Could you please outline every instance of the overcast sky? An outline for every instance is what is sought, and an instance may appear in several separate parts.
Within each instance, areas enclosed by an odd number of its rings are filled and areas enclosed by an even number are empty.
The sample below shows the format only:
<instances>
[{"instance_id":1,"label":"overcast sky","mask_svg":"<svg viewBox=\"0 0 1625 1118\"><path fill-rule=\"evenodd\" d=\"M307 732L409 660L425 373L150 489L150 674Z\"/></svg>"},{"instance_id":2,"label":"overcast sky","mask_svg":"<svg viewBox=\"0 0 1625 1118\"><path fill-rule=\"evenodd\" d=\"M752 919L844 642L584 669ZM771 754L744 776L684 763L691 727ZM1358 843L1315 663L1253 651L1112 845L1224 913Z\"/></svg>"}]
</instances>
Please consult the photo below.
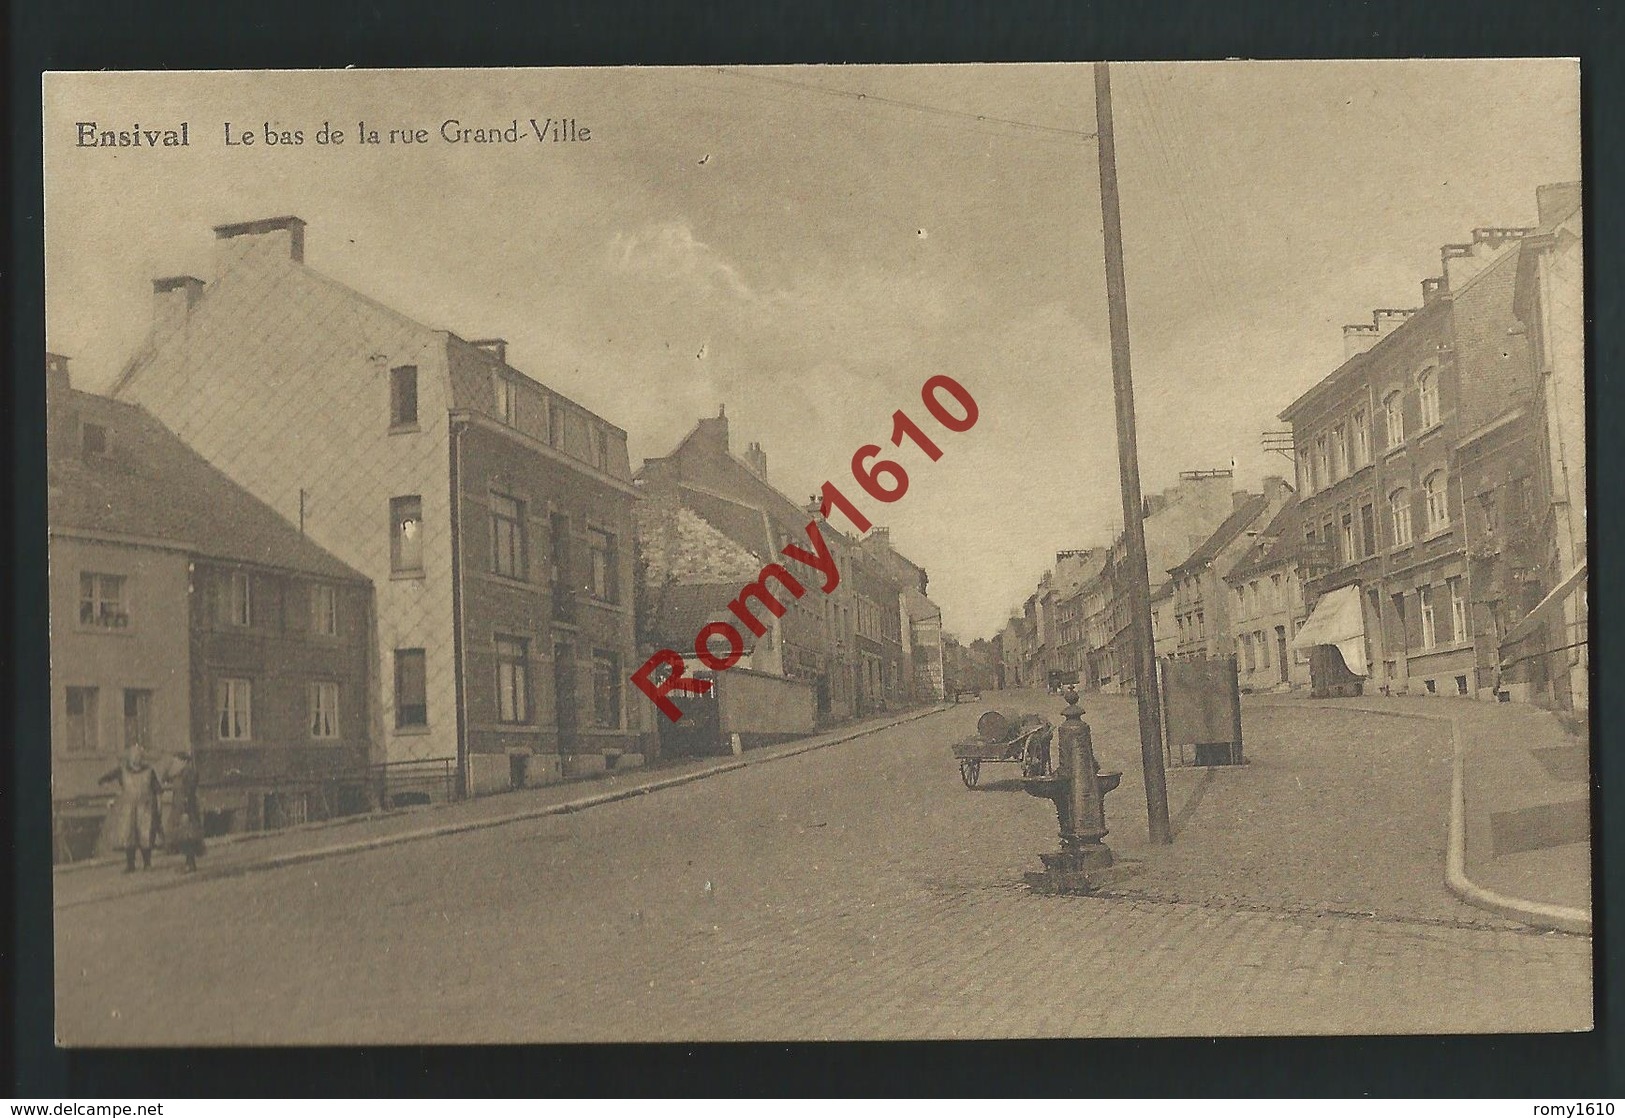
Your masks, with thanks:
<instances>
[{"instance_id":1,"label":"overcast sky","mask_svg":"<svg viewBox=\"0 0 1625 1118\"><path fill-rule=\"evenodd\" d=\"M506 336L511 363L628 429L634 462L666 453L697 419L726 404L736 448L762 441L776 485L798 498L830 478L858 497L847 466L858 445L887 441L893 409L907 409L941 445L940 463L903 451L913 484L899 503L862 505L929 574L949 629L968 639L992 634L1060 549L1107 543L1121 525L1100 232L1095 127L1092 71L1086 66L70 75L46 80L47 345L72 357L77 386L103 390L146 331L153 277L189 273L212 279L213 224L290 213L308 221L306 263L424 322L469 337ZM1567 61L1243 63L1114 67L1114 94L1143 486L1154 493L1186 469L1230 466L1246 486L1291 466L1258 446L1280 409L1341 362L1341 324L1369 320L1371 308L1418 305L1421 279L1439 272L1439 247L1478 226L1534 224L1536 185L1579 178L1578 67ZM438 137L443 120L498 126L567 117L592 131L587 143L447 144ZM980 401L980 422L961 435L934 428L919 405L919 385L937 372L956 376ZM76 121L107 127L190 125L187 150L77 149ZM304 130L302 147L225 148L223 125ZM374 128L428 128L428 145L357 145L357 121ZM324 119L347 134L340 147L313 143Z\"/></svg>"}]
</instances>

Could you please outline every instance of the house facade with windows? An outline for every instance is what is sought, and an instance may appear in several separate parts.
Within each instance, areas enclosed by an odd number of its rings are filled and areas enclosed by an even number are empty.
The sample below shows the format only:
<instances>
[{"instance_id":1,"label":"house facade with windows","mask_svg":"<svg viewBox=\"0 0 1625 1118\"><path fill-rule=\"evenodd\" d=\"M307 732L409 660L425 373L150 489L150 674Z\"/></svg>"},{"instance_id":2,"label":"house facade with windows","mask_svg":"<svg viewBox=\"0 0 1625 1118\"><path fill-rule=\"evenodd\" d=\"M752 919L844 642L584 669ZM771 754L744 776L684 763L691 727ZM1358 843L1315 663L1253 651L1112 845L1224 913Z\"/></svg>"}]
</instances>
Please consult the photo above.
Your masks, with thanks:
<instances>
[{"instance_id":1,"label":"house facade with windows","mask_svg":"<svg viewBox=\"0 0 1625 1118\"><path fill-rule=\"evenodd\" d=\"M370 695L372 589L367 579L304 536L276 512L212 467L146 410L71 387L66 359L52 355L47 366L49 537L52 646L52 770L60 857L88 855L106 807L107 792L96 783L133 743L155 756L190 751L197 760L206 828L212 833L276 826L364 809L377 730Z\"/></svg>"},{"instance_id":2,"label":"house facade with windows","mask_svg":"<svg viewBox=\"0 0 1625 1118\"><path fill-rule=\"evenodd\" d=\"M1179 660L1213 659L1237 651L1232 631L1232 594L1223 579L1252 548L1258 532L1263 530L1292 497L1292 489L1279 477L1264 478L1264 493L1235 493L1233 512L1180 563L1166 571L1173 588L1174 647L1172 657Z\"/></svg>"},{"instance_id":3,"label":"house facade with windows","mask_svg":"<svg viewBox=\"0 0 1625 1118\"><path fill-rule=\"evenodd\" d=\"M632 607L632 488L624 431L510 365L501 339L472 340L419 323L306 266L304 222L285 217L216 227L216 276L209 282L185 276L154 281L154 328L114 385L113 395L149 408L217 467L376 585L376 630L371 679L383 753L399 771L450 764L462 790L477 794L641 760L648 720L626 695L635 647Z\"/></svg>"},{"instance_id":4,"label":"house facade with windows","mask_svg":"<svg viewBox=\"0 0 1625 1118\"><path fill-rule=\"evenodd\" d=\"M1443 246L1441 276L1423 281L1421 308L1377 310L1371 323L1345 327L1346 362L1280 413L1292 429L1297 459L1306 604L1311 611L1305 638L1318 638L1309 650L1316 693L1369 688L1386 692L1476 695L1495 686L1475 645L1484 621L1473 602L1468 565L1464 499L1457 454L1465 436L1519 403L1528 352L1511 310L1524 229L1475 229L1471 242ZM1321 601L1340 618L1335 635L1314 620Z\"/></svg>"},{"instance_id":5,"label":"house facade with windows","mask_svg":"<svg viewBox=\"0 0 1625 1118\"><path fill-rule=\"evenodd\" d=\"M1299 569L1299 507L1295 496L1284 505L1255 538L1224 580L1231 596L1230 609L1231 633L1237 658L1240 688L1247 691L1278 691L1309 687L1309 656L1291 645L1306 619Z\"/></svg>"},{"instance_id":6,"label":"house facade with windows","mask_svg":"<svg viewBox=\"0 0 1625 1118\"><path fill-rule=\"evenodd\" d=\"M762 634L744 633L750 669L812 686L820 723L858 717L912 703L913 641L937 642L941 616L915 602L923 624L918 632L905 630L906 594L925 595L926 572L893 549L888 532L879 527L863 540L850 538L801 502L786 496L768 480L767 456L760 444L750 443L741 457L733 453L725 408L717 416L704 418L664 457L647 459L636 473L640 497L652 508L680 508L697 517L756 564L745 580L718 581L702 574L690 575L689 608L655 634L665 647L684 653L705 621L729 618L728 604L787 543L806 545L807 524L815 519L840 573L839 585L828 595L809 581L801 597L779 592L782 614L756 607ZM671 550L673 523L669 517L648 516L644 522L658 529L641 537L640 547L648 557Z\"/></svg>"}]
</instances>

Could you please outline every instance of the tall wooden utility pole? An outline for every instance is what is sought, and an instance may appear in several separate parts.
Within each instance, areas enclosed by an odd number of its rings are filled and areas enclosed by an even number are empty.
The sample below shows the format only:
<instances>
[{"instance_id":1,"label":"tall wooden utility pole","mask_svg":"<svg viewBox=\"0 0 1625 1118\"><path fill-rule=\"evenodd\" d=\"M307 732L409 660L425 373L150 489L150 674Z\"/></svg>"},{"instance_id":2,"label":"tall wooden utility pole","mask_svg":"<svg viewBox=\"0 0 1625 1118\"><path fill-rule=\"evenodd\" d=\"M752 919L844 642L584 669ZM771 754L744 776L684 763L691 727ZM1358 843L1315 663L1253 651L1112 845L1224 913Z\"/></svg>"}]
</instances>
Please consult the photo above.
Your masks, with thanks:
<instances>
[{"instance_id":1,"label":"tall wooden utility pole","mask_svg":"<svg viewBox=\"0 0 1625 1118\"><path fill-rule=\"evenodd\" d=\"M1126 552L1127 577L1118 586L1127 593L1134 658L1140 734L1150 841L1156 845L1172 842L1161 741L1159 702L1139 474L1126 293L1108 65L1099 61L1094 68L1097 118L1097 138L1109 320Z\"/></svg>"}]
</instances>

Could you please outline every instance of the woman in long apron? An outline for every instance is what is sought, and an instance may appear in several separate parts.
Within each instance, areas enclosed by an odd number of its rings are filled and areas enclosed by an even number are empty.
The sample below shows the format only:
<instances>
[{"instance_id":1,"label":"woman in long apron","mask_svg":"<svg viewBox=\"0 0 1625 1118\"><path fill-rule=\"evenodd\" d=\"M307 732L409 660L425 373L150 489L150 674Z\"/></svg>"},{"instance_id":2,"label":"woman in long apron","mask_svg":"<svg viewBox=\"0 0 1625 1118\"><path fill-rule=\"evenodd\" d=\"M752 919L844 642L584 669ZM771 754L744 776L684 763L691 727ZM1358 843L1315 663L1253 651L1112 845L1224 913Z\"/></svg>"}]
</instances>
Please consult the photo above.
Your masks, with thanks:
<instances>
[{"instance_id":1,"label":"woman in long apron","mask_svg":"<svg viewBox=\"0 0 1625 1118\"><path fill-rule=\"evenodd\" d=\"M111 809L109 832L113 846L122 846L126 854L126 873L134 873L136 855L139 850L144 868L150 868L152 850L158 828L158 799L161 788L158 774L146 760L144 749L138 744L130 746L119 766L100 777L98 784L117 782L120 788Z\"/></svg>"}]
</instances>

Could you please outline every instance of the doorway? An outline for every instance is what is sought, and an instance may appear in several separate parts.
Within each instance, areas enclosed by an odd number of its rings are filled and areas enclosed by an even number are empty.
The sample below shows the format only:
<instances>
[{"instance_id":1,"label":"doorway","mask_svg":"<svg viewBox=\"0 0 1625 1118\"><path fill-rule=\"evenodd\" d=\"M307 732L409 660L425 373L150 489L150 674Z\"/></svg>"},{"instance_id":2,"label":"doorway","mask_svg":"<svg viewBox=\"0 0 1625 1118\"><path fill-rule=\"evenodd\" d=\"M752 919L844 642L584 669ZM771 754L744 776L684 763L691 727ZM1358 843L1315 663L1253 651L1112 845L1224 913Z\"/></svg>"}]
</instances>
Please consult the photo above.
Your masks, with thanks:
<instances>
[{"instance_id":1,"label":"doorway","mask_svg":"<svg viewBox=\"0 0 1625 1118\"><path fill-rule=\"evenodd\" d=\"M566 755L574 753L577 740L578 718L576 679L573 646L568 643L561 643L554 646L553 673L555 704L555 722L559 740L558 752Z\"/></svg>"}]
</instances>

